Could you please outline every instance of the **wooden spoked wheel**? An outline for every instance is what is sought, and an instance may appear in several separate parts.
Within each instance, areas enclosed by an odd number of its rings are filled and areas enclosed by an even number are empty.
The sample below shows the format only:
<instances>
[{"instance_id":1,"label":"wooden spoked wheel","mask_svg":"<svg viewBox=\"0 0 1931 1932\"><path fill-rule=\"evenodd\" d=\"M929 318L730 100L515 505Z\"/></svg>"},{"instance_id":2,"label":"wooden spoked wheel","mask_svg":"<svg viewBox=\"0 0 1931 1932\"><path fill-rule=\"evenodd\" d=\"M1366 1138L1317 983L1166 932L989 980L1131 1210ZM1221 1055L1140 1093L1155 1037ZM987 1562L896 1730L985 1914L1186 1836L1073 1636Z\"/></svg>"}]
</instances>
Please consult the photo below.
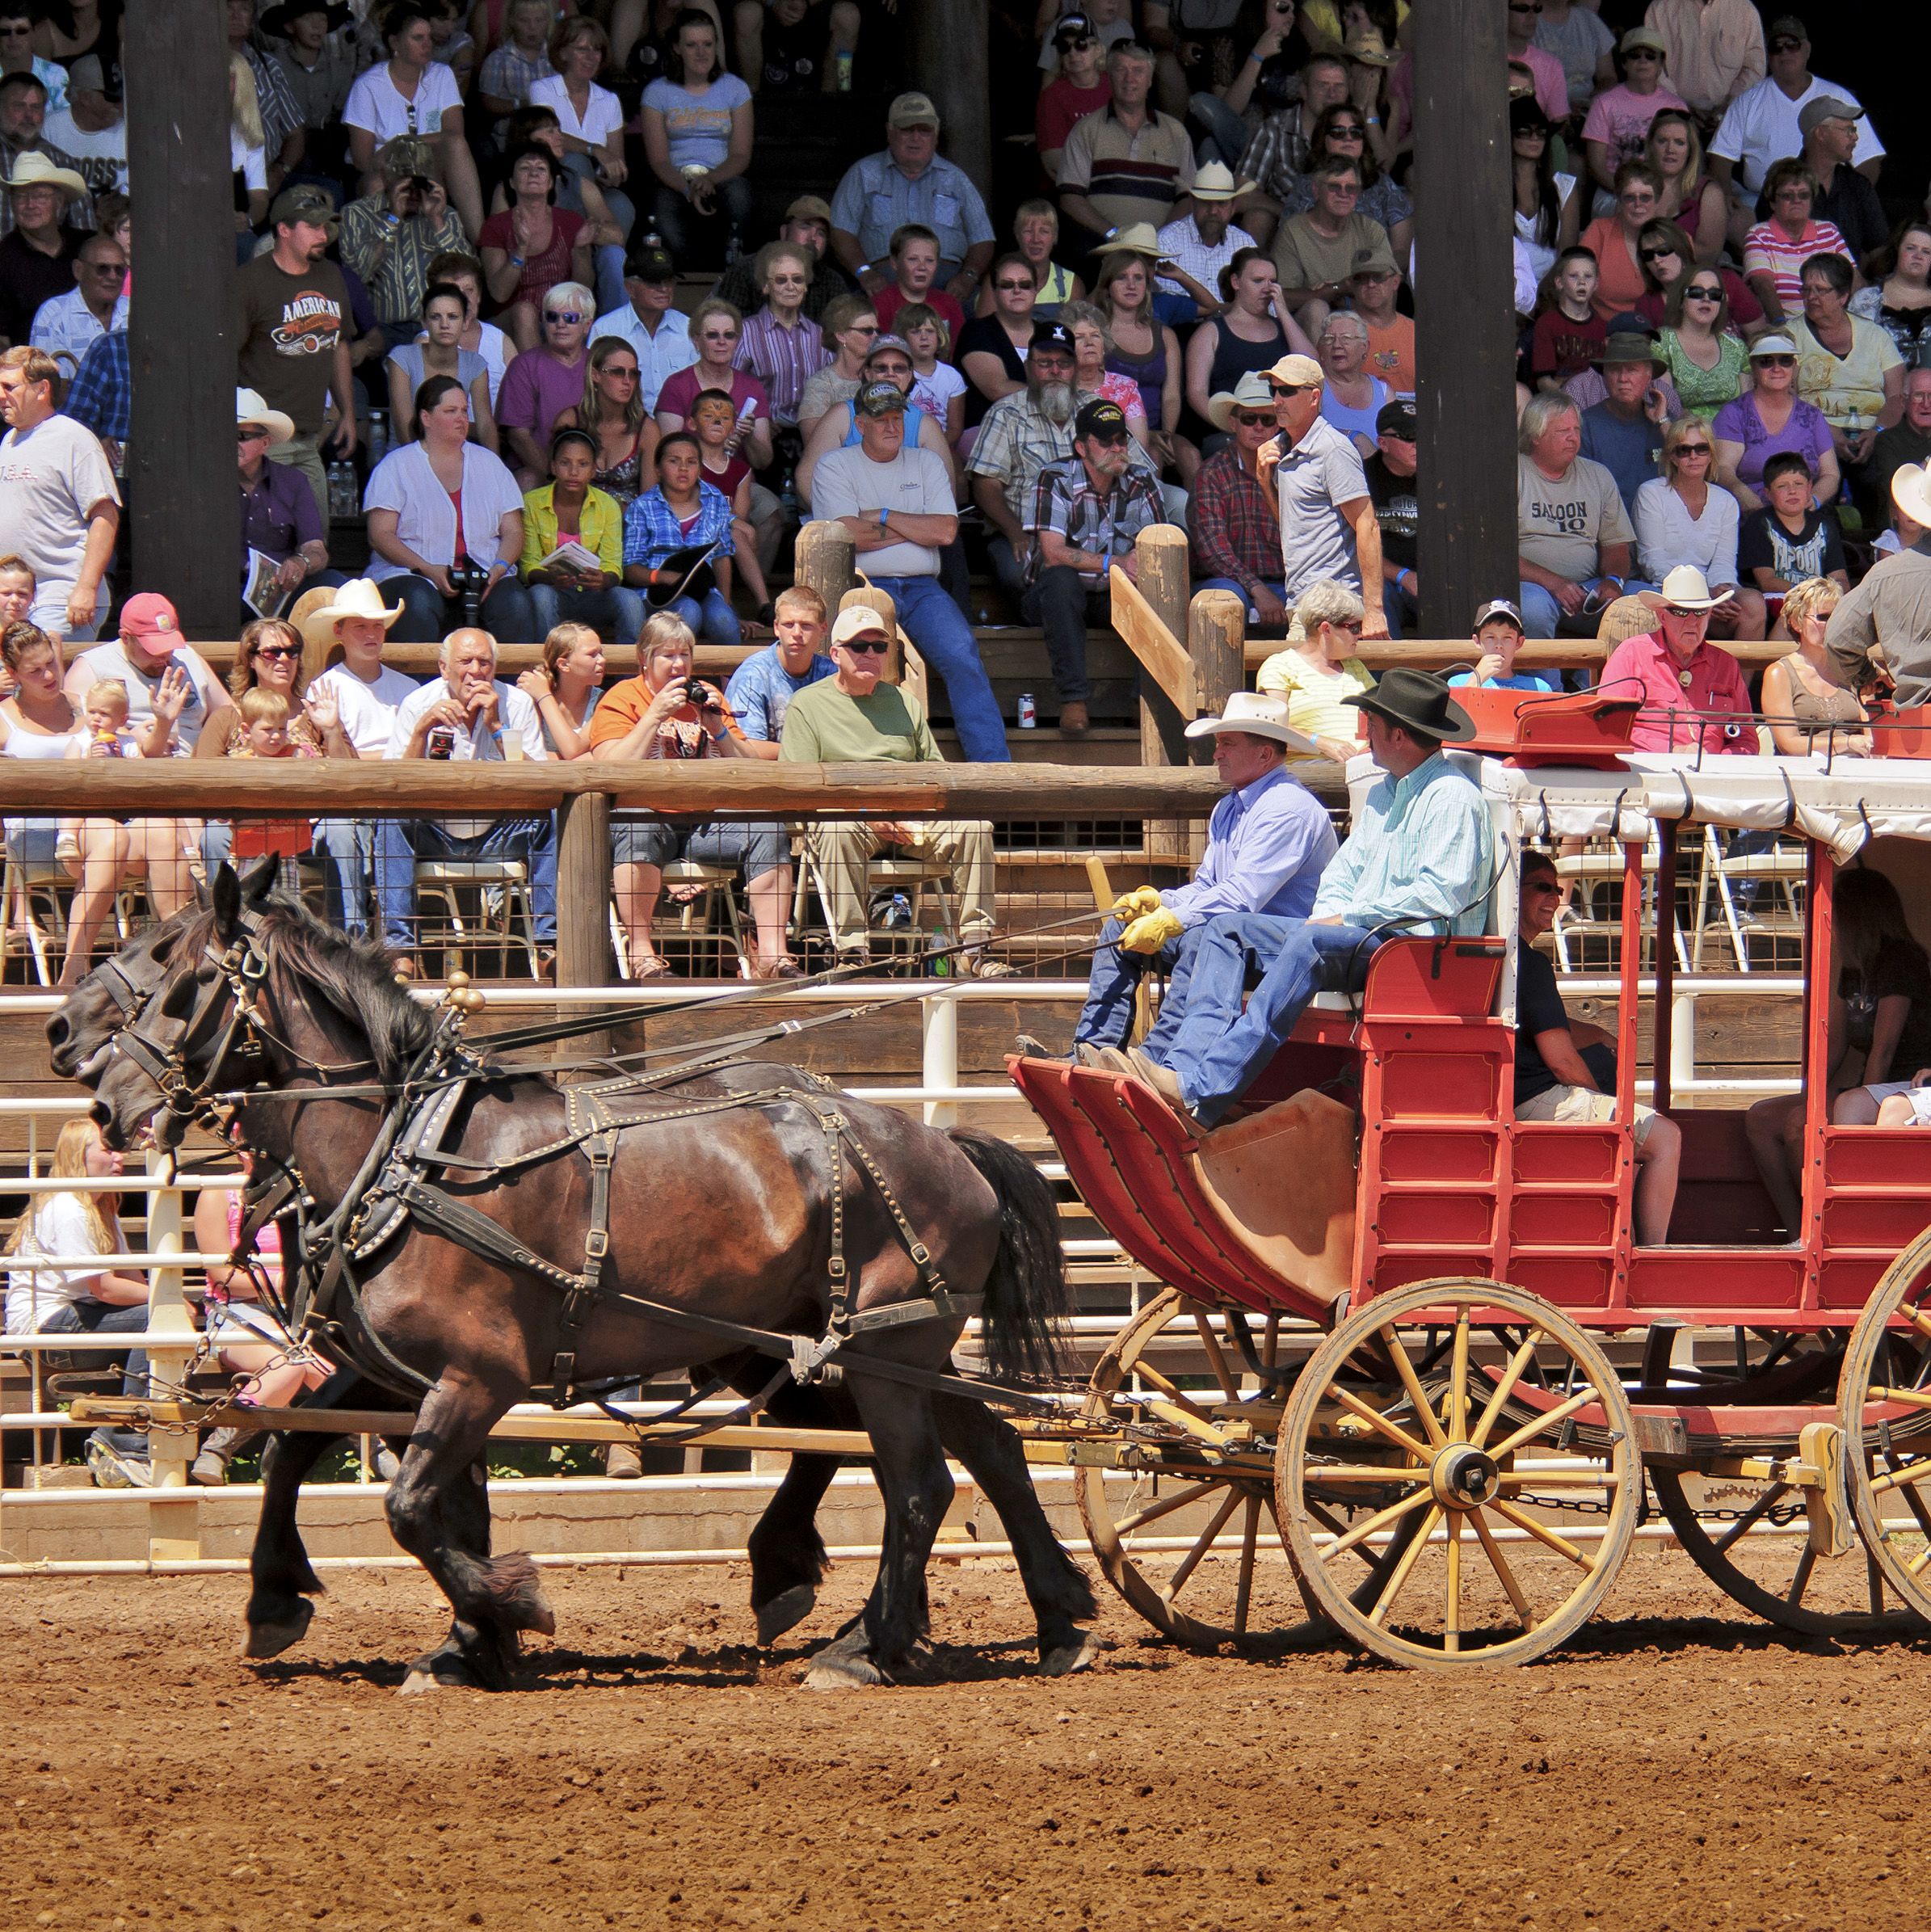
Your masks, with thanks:
<instances>
[{"instance_id":1,"label":"wooden spoked wheel","mask_svg":"<svg viewBox=\"0 0 1931 1932\"><path fill-rule=\"evenodd\" d=\"M1643 1482L1629 1407L1614 1370L1588 1333L1538 1297L1491 1282L1459 1278L1420 1282L1378 1298L1348 1320L1319 1349L1298 1378L1281 1426L1276 1467L1277 1509L1310 1606L1374 1653L1408 1666L1441 1669L1525 1661L1560 1644L1590 1616L1613 1580L1635 1530ZM1353 1551L1400 1529L1412 1538L1371 1594L1340 1587Z\"/></svg>"},{"instance_id":2,"label":"wooden spoked wheel","mask_svg":"<svg viewBox=\"0 0 1931 1932\"><path fill-rule=\"evenodd\" d=\"M1931 1619L1931 1230L1906 1248L1878 1284L1852 1334L1840 1387L1839 1422L1845 1433L1846 1469L1858 1530L1887 1582L1919 1617Z\"/></svg>"},{"instance_id":3,"label":"wooden spoked wheel","mask_svg":"<svg viewBox=\"0 0 1931 1932\"><path fill-rule=\"evenodd\" d=\"M1332 1637L1331 1630L1310 1623L1293 1571L1282 1558L1272 1482L1272 1447L1283 1404L1281 1391L1248 1367L1230 1329L1233 1318L1167 1289L1143 1307L1096 1365L1083 1415L1111 1439L1128 1442L1131 1467L1081 1467L1079 1490L1083 1518L1100 1568L1120 1595L1155 1628L1189 1648L1274 1650ZM1278 1318L1252 1317L1248 1332L1259 1362L1271 1370L1282 1341ZM1366 1550L1356 1561L1354 1583L1373 1576L1382 1553Z\"/></svg>"}]
</instances>

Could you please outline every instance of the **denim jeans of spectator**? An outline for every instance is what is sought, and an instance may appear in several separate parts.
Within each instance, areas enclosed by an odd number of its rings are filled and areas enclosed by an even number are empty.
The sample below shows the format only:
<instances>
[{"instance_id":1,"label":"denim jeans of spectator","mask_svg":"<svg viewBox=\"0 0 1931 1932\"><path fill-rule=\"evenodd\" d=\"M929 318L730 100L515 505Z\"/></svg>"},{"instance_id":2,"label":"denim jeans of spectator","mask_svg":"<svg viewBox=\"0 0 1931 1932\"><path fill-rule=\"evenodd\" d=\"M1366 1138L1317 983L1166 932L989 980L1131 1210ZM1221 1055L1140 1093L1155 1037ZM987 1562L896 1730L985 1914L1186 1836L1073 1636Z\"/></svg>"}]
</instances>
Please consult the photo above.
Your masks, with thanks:
<instances>
[{"instance_id":1,"label":"denim jeans of spectator","mask_svg":"<svg viewBox=\"0 0 1931 1932\"><path fill-rule=\"evenodd\" d=\"M952 543L940 549L940 581L970 623L973 619L970 567L962 537L956 537Z\"/></svg>"},{"instance_id":2,"label":"denim jeans of spectator","mask_svg":"<svg viewBox=\"0 0 1931 1932\"><path fill-rule=\"evenodd\" d=\"M28 614L29 620L49 636L77 645L90 645L96 641L110 607L111 591L104 578L99 591L94 621L78 627L69 624L66 604L74 584L45 582L37 585L35 600Z\"/></svg>"},{"instance_id":3,"label":"denim jeans of spectator","mask_svg":"<svg viewBox=\"0 0 1931 1932\"><path fill-rule=\"evenodd\" d=\"M625 286L625 250L621 246L607 243L595 246L593 251L594 276L598 314L610 314L625 307L628 299Z\"/></svg>"},{"instance_id":4,"label":"denim jeans of spectator","mask_svg":"<svg viewBox=\"0 0 1931 1932\"><path fill-rule=\"evenodd\" d=\"M445 600L434 583L419 575L408 574L386 579L380 587L386 598L399 598L405 608L389 634L396 642L437 642L467 621L461 600ZM502 577L482 602L477 622L500 642L534 642L541 641L528 591L513 571Z\"/></svg>"},{"instance_id":5,"label":"denim jeans of spectator","mask_svg":"<svg viewBox=\"0 0 1931 1932\"><path fill-rule=\"evenodd\" d=\"M232 849L233 825L226 820L210 820L204 823L201 840L201 852L206 872L210 880L222 862L229 859Z\"/></svg>"},{"instance_id":6,"label":"denim jeans of spectator","mask_svg":"<svg viewBox=\"0 0 1931 1932\"><path fill-rule=\"evenodd\" d=\"M1261 621L1258 611L1252 604L1247 602L1247 592L1236 580L1218 577L1198 580L1194 586L1195 591L1213 589L1226 591L1241 598L1247 605L1247 621L1251 626ZM1285 604L1286 600L1284 582L1277 580L1265 585Z\"/></svg>"},{"instance_id":7,"label":"denim jeans of spectator","mask_svg":"<svg viewBox=\"0 0 1931 1932\"><path fill-rule=\"evenodd\" d=\"M1419 624L1419 603L1415 595L1402 589L1390 579L1382 584L1382 608L1390 639L1398 641L1416 632Z\"/></svg>"},{"instance_id":8,"label":"denim jeans of spectator","mask_svg":"<svg viewBox=\"0 0 1931 1932\"><path fill-rule=\"evenodd\" d=\"M1009 760L1004 722L979 655L977 641L966 619L935 576L873 579L875 585L893 598L898 620L928 663L944 680L964 757L971 762L1004 762Z\"/></svg>"},{"instance_id":9,"label":"denim jeans of spectator","mask_svg":"<svg viewBox=\"0 0 1931 1932\"><path fill-rule=\"evenodd\" d=\"M723 592L713 585L705 594L701 602L690 596L678 598L667 608L686 623L700 642L717 646L736 646L742 641L739 621Z\"/></svg>"},{"instance_id":10,"label":"denim jeans of spectator","mask_svg":"<svg viewBox=\"0 0 1931 1932\"><path fill-rule=\"evenodd\" d=\"M1563 614L1554 595L1540 585L1523 582L1519 585L1519 600L1528 638L1551 640L1561 634L1559 629ZM1626 578L1619 591L1604 577L1599 576L1583 580L1581 587L1589 594L1601 590L1609 593L1605 604L1617 596L1634 594L1657 587L1647 582Z\"/></svg>"},{"instance_id":11,"label":"denim jeans of spectator","mask_svg":"<svg viewBox=\"0 0 1931 1932\"><path fill-rule=\"evenodd\" d=\"M149 1318L146 1304L115 1305L82 1298L57 1309L40 1320L42 1333L129 1334L145 1332ZM147 1438L143 1432L103 1427L92 1432L92 1437L126 1458L145 1462L149 1454ZM137 1349L122 1358L123 1396L141 1399L149 1395L147 1354ZM97 1367L112 1358L90 1353L82 1358L85 1366Z\"/></svg>"},{"instance_id":12,"label":"denim jeans of spectator","mask_svg":"<svg viewBox=\"0 0 1931 1932\"><path fill-rule=\"evenodd\" d=\"M1179 974L1182 961L1190 956L1184 938L1169 941L1152 955L1121 951L1117 942L1128 922L1111 915L1103 923L1090 971L1088 991L1074 1033L1075 1042L1122 1048L1130 1035L1138 985L1146 972L1158 969L1170 976L1159 1021L1144 1044L1151 1053L1163 1025L1169 1036L1177 1029L1183 988ZM1167 1014L1172 1014L1172 1025L1167 1026Z\"/></svg>"},{"instance_id":13,"label":"denim jeans of spectator","mask_svg":"<svg viewBox=\"0 0 1931 1932\"><path fill-rule=\"evenodd\" d=\"M499 818L479 836L453 836L436 820L385 819L377 823L374 869L386 945L402 953L414 952L417 931L416 859L468 860L514 859L527 865L536 939L540 946L555 944L556 844L554 816Z\"/></svg>"},{"instance_id":14,"label":"denim jeans of spectator","mask_svg":"<svg viewBox=\"0 0 1931 1932\"><path fill-rule=\"evenodd\" d=\"M298 435L279 444L271 445L267 452L267 461L299 468L309 482L318 507L326 519L330 499L325 465L317 437ZM387 400L385 390L377 398L377 406L386 407Z\"/></svg>"},{"instance_id":15,"label":"denim jeans of spectator","mask_svg":"<svg viewBox=\"0 0 1931 1932\"><path fill-rule=\"evenodd\" d=\"M540 640L563 621L590 625L606 643L634 643L640 633L646 616L645 597L641 591L621 585L596 591L565 588L544 583L526 585L534 616L534 631Z\"/></svg>"},{"instance_id":16,"label":"denim jeans of spectator","mask_svg":"<svg viewBox=\"0 0 1931 1932\"><path fill-rule=\"evenodd\" d=\"M663 868L679 859L708 865L742 867L747 882L760 878L789 861L789 840L784 827L775 821L726 820L693 824L655 820L621 820L612 828L612 858L614 865L633 864Z\"/></svg>"},{"instance_id":17,"label":"denim jeans of spectator","mask_svg":"<svg viewBox=\"0 0 1931 1932\"><path fill-rule=\"evenodd\" d=\"M326 915L355 937L366 937L368 930L370 887L374 868L375 822L325 818L314 823L312 850L321 856L324 873Z\"/></svg>"},{"instance_id":18,"label":"denim jeans of spectator","mask_svg":"<svg viewBox=\"0 0 1931 1932\"><path fill-rule=\"evenodd\" d=\"M685 196L661 186L656 188L653 211L658 233L666 248L681 263L690 251L695 235L721 222L739 231L741 240L750 223L753 209L753 193L748 179L741 174L716 185L712 199L713 214L708 219L698 214Z\"/></svg>"},{"instance_id":19,"label":"denim jeans of spectator","mask_svg":"<svg viewBox=\"0 0 1931 1932\"><path fill-rule=\"evenodd\" d=\"M1182 946L1191 953L1184 1009L1168 1040L1151 1051L1176 1074L1188 1104L1205 1125L1214 1125L1264 1069L1316 992L1359 991L1384 935L1347 924L1325 924L1257 914L1218 915L1185 937ZM1260 983L1242 1011L1243 990L1257 972Z\"/></svg>"},{"instance_id":20,"label":"denim jeans of spectator","mask_svg":"<svg viewBox=\"0 0 1931 1932\"><path fill-rule=\"evenodd\" d=\"M1210 91L1193 92L1188 103L1188 122L1201 133L1202 138L1195 142L1197 159L1202 163L1218 158L1231 170L1237 170L1251 139L1244 118L1228 107L1224 100Z\"/></svg>"},{"instance_id":21,"label":"denim jeans of spectator","mask_svg":"<svg viewBox=\"0 0 1931 1932\"><path fill-rule=\"evenodd\" d=\"M1096 601L1104 592L1105 579L1090 577L1066 565L1044 568L1020 600L1022 621L1042 627L1056 692L1062 705L1088 702L1091 687L1087 675L1086 638L1089 616L1105 623L1105 611Z\"/></svg>"},{"instance_id":22,"label":"denim jeans of spectator","mask_svg":"<svg viewBox=\"0 0 1931 1932\"><path fill-rule=\"evenodd\" d=\"M995 535L988 539L987 553L994 578L1002 591L1016 604L1024 596L1026 587L1023 564L1015 553L1011 542L1002 535Z\"/></svg>"}]
</instances>

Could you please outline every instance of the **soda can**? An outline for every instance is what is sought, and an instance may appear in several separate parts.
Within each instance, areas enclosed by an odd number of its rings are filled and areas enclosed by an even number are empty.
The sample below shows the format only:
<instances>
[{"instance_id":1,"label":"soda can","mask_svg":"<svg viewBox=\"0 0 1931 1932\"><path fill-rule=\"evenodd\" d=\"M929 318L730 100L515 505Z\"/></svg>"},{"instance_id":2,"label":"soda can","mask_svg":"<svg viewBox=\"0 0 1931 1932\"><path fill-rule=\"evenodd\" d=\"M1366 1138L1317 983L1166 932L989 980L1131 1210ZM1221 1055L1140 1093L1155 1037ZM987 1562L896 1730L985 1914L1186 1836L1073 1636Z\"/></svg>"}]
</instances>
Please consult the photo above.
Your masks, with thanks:
<instances>
[{"instance_id":1,"label":"soda can","mask_svg":"<svg viewBox=\"0 0 1931 1932\"><path fill-rule=\"evenodd\" d=\"M1037 729L1037 705L1034 694L1028 692L1019 694L1016 702L1016 715L1017 728L1023 730Z\"/></svg>"}]
</instances>

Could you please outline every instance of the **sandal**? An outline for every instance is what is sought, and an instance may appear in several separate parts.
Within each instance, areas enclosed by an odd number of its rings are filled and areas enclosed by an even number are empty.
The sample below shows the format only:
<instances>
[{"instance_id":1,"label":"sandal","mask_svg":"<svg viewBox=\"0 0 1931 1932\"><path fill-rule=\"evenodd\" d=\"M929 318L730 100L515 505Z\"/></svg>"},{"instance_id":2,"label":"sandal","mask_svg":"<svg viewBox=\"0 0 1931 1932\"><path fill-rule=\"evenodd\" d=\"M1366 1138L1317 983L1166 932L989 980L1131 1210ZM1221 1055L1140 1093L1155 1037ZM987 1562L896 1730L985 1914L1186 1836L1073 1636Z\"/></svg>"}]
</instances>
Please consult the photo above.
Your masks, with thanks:
<instances>
[{"instance_id":1,"label":"sandal","mask_svg":"<svg viewBox=\"0 0 1931 1932\"><path fill-rule=\"evenodd\" d=\"M631 977L633 982L671 978L674 975L668 963L661 955L654 954L641 962L633 962Z\"/></svg>"},{"instance_id":2,"label":"sandal","mask_svg":"<svg viewBox=\"0 0 1931 1932\"><path fill-rule=\"evenodd\" d=\"M774 959L755 961L752 966L751 976L753 980L793 980L803 978L803 971L796 961L787 954Z\"/></svg>"}]
</instances>

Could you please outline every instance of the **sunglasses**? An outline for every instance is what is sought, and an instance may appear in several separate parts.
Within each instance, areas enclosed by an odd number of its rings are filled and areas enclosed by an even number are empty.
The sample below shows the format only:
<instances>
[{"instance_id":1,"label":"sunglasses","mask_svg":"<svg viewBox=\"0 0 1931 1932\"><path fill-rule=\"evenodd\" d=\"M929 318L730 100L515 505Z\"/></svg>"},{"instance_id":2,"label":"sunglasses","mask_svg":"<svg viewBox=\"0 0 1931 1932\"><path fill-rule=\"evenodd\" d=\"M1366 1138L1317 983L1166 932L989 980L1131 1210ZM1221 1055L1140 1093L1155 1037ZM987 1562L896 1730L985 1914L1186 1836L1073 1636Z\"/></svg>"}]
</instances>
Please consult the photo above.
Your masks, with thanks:
<instances>
[{"instance_id":1,"label":"sunglasses","mask_svg":"<svg viewBox=\"0 0 1931 1932\"><path fill-rule=\"evenodd\" d=\"M1664 246L1640 249L1639 252L1640 259L1646 262L1655 261L1675 256L1679 253L1673 247Z\"/></svg>"},{"instance_id":2,"label":"sunglasses","mask_svg":"<svg viewBox=\"0 0 1931 1932\"><path fill-rule=\"evenodd\" d=\"M254 655L258 659L292 659L301 656L300 647L285 645L259 646Z\"/></svg>"},{"instance_id":3,"label":"sunglasses","mask_svg":"<svg viewBox=\"0 0 1931 1932\"><path fill-rule=\"evenodd\" d=\"M600 372L604 377L624 381L633 381L638 380L639 373L637 368L608 365Z\"/></svg>"},{"instance_id":4,"label":"sunglasses","mask_svg":"<svg viewBox=\"0 0 1931 1932\"><path fill-rule=\"evenodd\" d=\"M1361 618L1348 618L1327 621L1330 628L1359 633L1363 629L1365 620Z\"/></svg>"},{"instance_id":5,"label":"sunglasses","mask_svg":"<svg viewBox=\"0 0 1931 1932\"><path fill-rule=\"evenodd\" d=\"M1626 61L1653 63L1660 61L1662 57L1654 51L1646 48L1639 48L1629 51L1624 56Z\"/></svg>"},{"instance_id":6,"label":"sunglasses","mask_svg":"<svg viewBox=\"0 0 1931 1932\"><path fill-rule=\"evenodd\" d=\"M1786 368L1794 367L1797 359L1794 355L1773 354L1751 358L1754 365Z\"/></svg>"},{"instance_id":7,"label":"sunglasses","mask_svg":"<svg viewBox=\"0 0 1931 1932\"><path fill-rule=\"evenodd\" d=\"M1706 457L1712 454L1711 446L1708 444L1679 444L1673 453L1678 457Z\"/></svg>"},{"instance_id":8,"label":"sunglasses","mask_svg":"<svg viewBox=\"0 0 1931 1932\"><path fill-rule=\"evenodd\" d=\"M1799 50L1806 43L1786 38L1781 38L1770 43L1769 51L1773 53L1777 53Z\"/></svg>"},{"instance_id":9,"label":"sunglasses","mask_svg":"<svg viewBox=\"0 0 1931 1932\"><path fill-rule=\"evenodd\" d=\"M546 312L545 319L549 322L572 325L582 322L587 319L582 312L573 309Z\"/></svg>"},{"instance_id":10,"label":"sunglasses","mask_svg":"<svg viewBox=\"0 0 1931 1932\"><path fill-rule=\"evenodd\" d=\"M1235 420L1242 425L1273 427L1275 423L1275 418L1272 411L1235 410Z\"/></svg>"},{"instance_id":11,"label":"sunglasses","mask_svg":"<svg viewBox=\"0 0 1931 1932\"><path fill-rule=\"evenodd\" d=\"M1525 882L1522 890L1529 894L1560 895L1563 889L1559 882L1552 879L1538 879Z\"/></svg>"},{"instance_id":12,"label":"sunglasses","mask_svg":"<svg viewBox=\"0 0 1931 1932\"><path fill-rule=\"evenodd\" d=\"M1720 301L1723 297L1723 292L1720 286L1695 285L1685 289L1685 300Z\"/></svg>"},{"instance_id":13,"label":"sunglasses","mask_svg":"<svg viewBox=\"0 0 1931 1932\"><path fill-rule=\"evenodd\" d=\"M875 322L863 324L852 324L846 332L858 334L862 336L875 336L880 333L879 326ZM711 332L706 331L707 335Z\"/></svg>"},{"instance_id":14,"label":"sunglasses","mask_svg":"<svg viewBox=\"0 0 1931 1932\"><path fill-rule=\"evenodd\" d=\"M1030 291L1035 287L1030 278L1020 280L1003 280L995 283L995 288L999 292L1013 292Z\"/></svg>"},{"instance_id":15,"label":"sunglasses","mask_svg":"<svg viewBox=\"0 0 1931 1932\"><path fill-rule=\"evenodd\" d=\"M884 655L889 651L890 645L881 638L850 640L841 647L853 655Z\"/></svg>"},{"instance_id":16,"label":"sunglasses","mask_svg":"<svg viewBox=\"0 0 1931 1932\"><path fill-rule=\"evenodd\" d=\"M1364 137L1365 130L1359 124L1331 124L1328 132L1328 138L1342 137L1360 139Z\"/></svg>"},{"instance_id":17,"label":"sunglasses","mask_svg":"<svg viewBox=\"0 0 1931 1932\"><path fill-rule=\"evenodd\" d=\"M255 427L245 427L238 430L238 444L244 444L267 439L268 432L266 428Z\"/></svg>"}]
</instances>

